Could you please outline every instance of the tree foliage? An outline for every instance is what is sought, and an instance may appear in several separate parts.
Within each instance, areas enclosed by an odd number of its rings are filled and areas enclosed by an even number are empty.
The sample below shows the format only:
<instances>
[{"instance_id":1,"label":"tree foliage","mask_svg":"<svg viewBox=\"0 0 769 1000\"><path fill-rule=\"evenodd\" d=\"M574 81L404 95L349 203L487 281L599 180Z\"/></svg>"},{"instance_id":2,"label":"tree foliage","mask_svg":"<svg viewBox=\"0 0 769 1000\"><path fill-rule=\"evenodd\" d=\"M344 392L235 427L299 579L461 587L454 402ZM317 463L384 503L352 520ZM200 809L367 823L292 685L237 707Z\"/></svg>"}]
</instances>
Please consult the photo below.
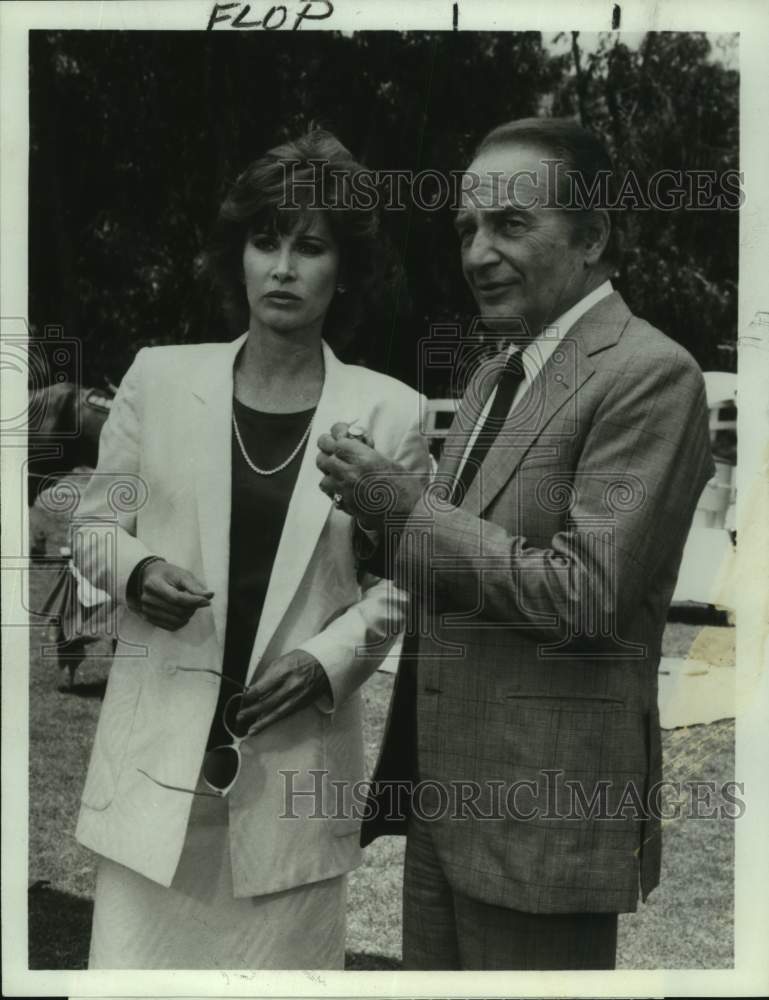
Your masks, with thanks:
<instances>
[{"instance_id":1,"label":"tree foliage","mask_svg":"<svg viewBox=\"0 0 769 1000\"><path fill-rule=\"evenodd\" d=\"M582 62L581 72L563 83L553 102L553 114L579 114L582 123L604 136L620 177L632 170L643 192L657 171L714 172L719 177L739 167L739 78L737 72L712 59L711 44L703 33L648 33L635 51L619 41L618 36L604 35L598 49ZM689 205L670 211L634 211L624 216L625 255L616 281L632 309L687 347L705 369L733 368L736 362L738 246L738 212L731 210L697 209ZM571 48L579 50L579 37L575 37Z\"/></svg>"},{"instance_id":2,"label":"tree foliage","mask_svg":"<svg viewBox=\"0 0 769 1000\"><path fill-rule=\"evenodd\" d=\"M607 138L621 168L632 166L643 178L661 167L723 170L737 165L738 75L712 59L707 39L700 35L649 34L636 51L608 36L594 53L582 54L578 36L566 56L553 56L536 33L258 33L34 31L30 35L30 198L29 319L41 339L49 323L82 340L85 381L119 380L137 349L143 345L230 339L218 301L198 275L197 263L222 194L239 169L269 146L315 122L331 129L370 167L382 170L459 170L468 163L475 143L490 127L512 118L546 112L576 115ZM617 282L632 308L685 345L705 367L726 367L717 345L736 341L737 217L735 212L639 212L630 225L629 249ZM427 211L411 206L385 213L384 225L401 266L377 313L369 316L352 349L354 356L415 384L418 377L418 344L436 321L468 323L474 310L461 276L450 210ZM434 371L423 384L431 394L445 392L444 374Z\"/></svg>"}]
</instances>

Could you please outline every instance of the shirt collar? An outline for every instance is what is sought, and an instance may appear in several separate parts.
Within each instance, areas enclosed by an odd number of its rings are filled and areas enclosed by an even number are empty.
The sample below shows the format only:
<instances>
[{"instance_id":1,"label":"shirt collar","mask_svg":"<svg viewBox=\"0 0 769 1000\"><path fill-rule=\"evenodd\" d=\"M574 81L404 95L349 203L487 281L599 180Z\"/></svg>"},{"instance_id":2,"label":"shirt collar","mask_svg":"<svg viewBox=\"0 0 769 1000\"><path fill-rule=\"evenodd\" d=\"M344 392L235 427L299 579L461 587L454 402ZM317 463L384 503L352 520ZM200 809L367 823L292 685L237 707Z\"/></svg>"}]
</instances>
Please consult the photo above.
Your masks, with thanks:
<instances>
[{"instance_id":1,"label":"shirt collar","mask_svg":"<svg viewBox=\"0 0 769 1000\"><path fill-rule=\"evenodd\" d=\"M544 329L549 330L555 329L554 335L559 339L563 338L576 321L596 304L613 292L612 282L608 279L591 291Z\"/></svg>"},{"instance_id":2,"label":"shirt collar","mask_svg":"<svg viewBox=\"0 0 769 1000\"><path fill-rule=\"evenodd\" d=\"M534 360L534 369L541 369L559 341L564 338L580 317L600 301L610 295L614 290L611 282L608 278L544 328L539 335L535 338L524 348L523 352L530 360ZM512 343L508 346L508 355L519 349L516 344Z\"/></svg>"}]
</instances>

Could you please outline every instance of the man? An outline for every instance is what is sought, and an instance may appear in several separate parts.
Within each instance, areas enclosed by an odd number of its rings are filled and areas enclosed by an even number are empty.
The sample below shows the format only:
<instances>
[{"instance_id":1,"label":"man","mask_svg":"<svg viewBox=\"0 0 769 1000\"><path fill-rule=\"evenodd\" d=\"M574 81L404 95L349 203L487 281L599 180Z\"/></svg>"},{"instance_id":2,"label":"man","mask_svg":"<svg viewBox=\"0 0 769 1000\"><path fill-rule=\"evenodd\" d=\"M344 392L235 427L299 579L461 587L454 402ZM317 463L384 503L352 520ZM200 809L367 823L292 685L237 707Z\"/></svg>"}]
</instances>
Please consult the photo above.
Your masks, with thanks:
<instances>
[{"instance_id":1,"label":"man","mask_svg":"<svg viewBox=\"0 0 769 1000\"><path fill-rule=\"evenodd\" d=\"M338 425L319 440L322 484L377 539L380 570L409 591L417 618L400 665L364 841L408 827L404 890L403 966L414 969L603 969L615 967L617 913L636 910L639 881L644 900L660 878L660 831L654 808L661 761L656 674L664 625L685 540L698 496L712 472L703 377L688 352L631 313L610 282L616 244L609 213L599 205L569 203L570 193L587 192L612 166L601 143L580 126L566 120L526 119L503 125L486 136L467 172L463 202L457 216L463 268L497 358L481 364L466 390L442 456L437 480L428 489ZM366 489L385 484L392 503L382 513ZM399 782L412 791L405 797L393 792Z\"/></svg>"}]
</instances>

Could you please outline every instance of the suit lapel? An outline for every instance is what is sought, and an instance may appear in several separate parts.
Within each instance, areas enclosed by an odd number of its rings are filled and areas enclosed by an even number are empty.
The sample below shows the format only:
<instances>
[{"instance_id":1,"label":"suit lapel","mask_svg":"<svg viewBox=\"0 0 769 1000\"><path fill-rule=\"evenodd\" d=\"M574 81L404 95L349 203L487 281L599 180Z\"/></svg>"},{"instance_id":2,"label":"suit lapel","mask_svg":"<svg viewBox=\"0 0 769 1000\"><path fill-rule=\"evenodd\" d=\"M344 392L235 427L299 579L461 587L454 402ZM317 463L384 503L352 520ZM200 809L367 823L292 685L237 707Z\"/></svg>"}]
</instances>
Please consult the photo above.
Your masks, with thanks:
<instances>
[{"instance_id":1,"label":"suit lapel","mask_svg":"<svg viewBox=\"0 0 769 1000\"><path fill-rule=\"evenodd\" d=\"M489 506L516 470L527 453L535 443L547 448L546 428L557 413L570 401L577 391L594 372L594 367L572 339L568 338L559 344L559 349L546 363L517 405L512 410L468 490L462 507L469 513L478 515Z\"/></svg>"},{"instance_id":2,"label":"suit lapel","mask_svg":"<svg viewBox=\"0 0 769 1000\"><path fill-rule=\"evenodd\" d=\"M231 507L231 431L234 359L247 336L243 335L231 343L223 345L192 378L190 387L197 411L197 418L190 430L190 449L193 459L200 537L205 583L213 592L212 609L219 645L224 648L227 608L229 561L229 538Z\"/></svg>"},{"instance_id":3,"label":"suit lapel","mask_svg":"<svg viewBox=\"0 0 769 1000\"><path fill-rule=\"evenodd\" d=\"M547 448L546 428L555 416L574 396L595 370L589 356L615 345L632 315L618 292L613 292L590 309L578 319L536 377L525 395L513 409L494 444L489 451L478 474L472 482L462 505L463 510L478 516L490 505L535 443ZM552 446L557 448L558 442L553 439Z\"/></svg>"},{"instance_id":4,"label":"suit lapel","mask_svg":"<svg viewBox=\"0 0 769 1000\"><path fill-rule=\"evenodd\" d=\"M319 488L321 475L316 466L317 438L339 420L352 420L359 417L354 390L345 380L345 369L324 342L324 384L287 512L249 664L248 678L250 682L273 636L299 587L325 523L333 508L331 501Z\"/></svg>"}]
</instances>

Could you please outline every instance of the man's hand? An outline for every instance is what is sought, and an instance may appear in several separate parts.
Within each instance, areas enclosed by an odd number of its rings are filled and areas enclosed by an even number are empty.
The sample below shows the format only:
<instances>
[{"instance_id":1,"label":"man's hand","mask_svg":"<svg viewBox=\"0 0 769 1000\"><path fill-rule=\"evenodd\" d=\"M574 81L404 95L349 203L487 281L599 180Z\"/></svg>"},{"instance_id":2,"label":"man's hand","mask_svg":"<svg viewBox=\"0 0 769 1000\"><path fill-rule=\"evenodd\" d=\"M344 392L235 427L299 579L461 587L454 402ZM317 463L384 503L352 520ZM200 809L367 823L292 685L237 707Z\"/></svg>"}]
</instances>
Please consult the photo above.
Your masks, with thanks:
<instances>
[{"instance_id":1,"label":"man's hand","mask_svg":"<svg viewBox=\"0 0 769 1000\"><path fill-rule=\"evenodd\" d=\"M137 602L139 610L151 624L169 631L175 631L186 625L197 609L209 606L213 593L190 572L180 567L161 560L148 563L141 571L140 589Z\"/></svg>"},{"instance_id":2,"label":"man's hand","mask_svg":"<svg viewBox=\"0 0 769 1000\"><path fill-rule=\"evenodd\" d=\"M294 650L271 662L243 695L241 709L237 717L238 731L247 731L251 734L258 733L279 720L305 707L324 695L331 695L331 688L326 674L318 660L310 654L301 650Z\"/></svg>"},{"instance_id":3,"label":"man's hand","mask_svg":"<svg viewBox=\"0 0 769 1000\"><path fill-rule=\"evenodd\" d=\"M337 422L332 428L330 434L323 434L318 441L319 453L316 460L317 467L325 474L320 483L320 489L330 497L341 496L340 507L355 517L365 529L380 529L386 517L407 517L420 497L428 479L427 475L416 475L401 465L391 461L371 447L367 440L349 436L349 425Z\"/></svg>"}]
</instances>

